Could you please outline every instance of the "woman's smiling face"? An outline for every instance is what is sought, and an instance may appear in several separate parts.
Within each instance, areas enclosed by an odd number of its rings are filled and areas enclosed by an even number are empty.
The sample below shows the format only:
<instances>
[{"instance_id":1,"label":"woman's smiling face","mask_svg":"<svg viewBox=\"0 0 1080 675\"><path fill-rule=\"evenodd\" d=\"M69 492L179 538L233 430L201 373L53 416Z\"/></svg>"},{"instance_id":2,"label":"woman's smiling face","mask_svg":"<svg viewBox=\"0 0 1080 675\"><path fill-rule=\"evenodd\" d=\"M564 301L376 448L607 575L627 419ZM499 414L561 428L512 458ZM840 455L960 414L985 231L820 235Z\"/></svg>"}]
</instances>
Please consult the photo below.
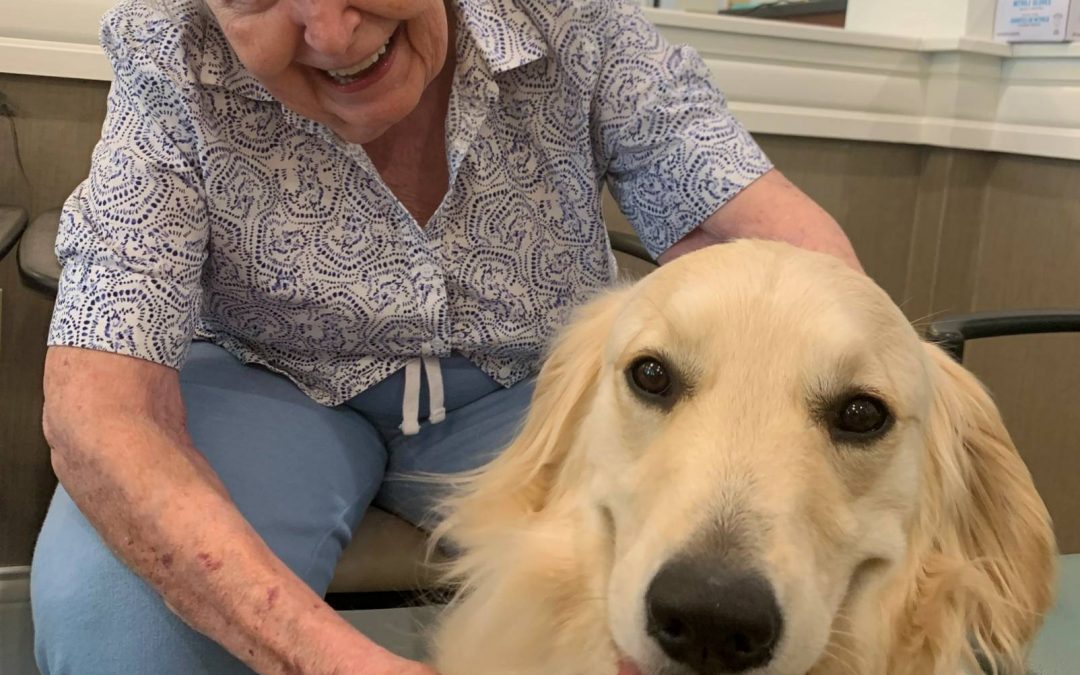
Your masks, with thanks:
<instances>
[{"instance_id":1,"label":"woman's smiling face","mask_svg":"<svg viewBox=\"0 0 1080 675\"><path fill-rule=\"evenodd\" d=\"M350 143L366 143L378 137L414 109L426 87L442 69L447 55L448 30L447 13L442 0L205 0L242 64L282 103L293 111L327 126Z\"/></svg>"}]
</instances>

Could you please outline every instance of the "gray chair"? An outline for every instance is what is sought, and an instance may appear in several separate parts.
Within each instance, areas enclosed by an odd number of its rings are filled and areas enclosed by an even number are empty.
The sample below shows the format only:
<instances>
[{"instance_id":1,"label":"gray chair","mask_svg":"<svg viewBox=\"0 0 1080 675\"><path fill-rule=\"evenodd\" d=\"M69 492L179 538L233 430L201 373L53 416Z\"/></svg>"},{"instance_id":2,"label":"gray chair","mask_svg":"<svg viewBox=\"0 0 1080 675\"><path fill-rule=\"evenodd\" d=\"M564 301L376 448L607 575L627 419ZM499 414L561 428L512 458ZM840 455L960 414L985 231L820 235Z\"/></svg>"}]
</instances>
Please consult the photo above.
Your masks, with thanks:
<instances>
[{"instance_id":1,"label":"gray chair","mask_svg":"<svg viewBox=\"0 0 1080 675\"><path fill-rule=\"evenodd\" d=\"M0 259L3 259L19 240L26 226L27 216L24 210L18 207L0 205Z\"/></svg>"}]
</instances>

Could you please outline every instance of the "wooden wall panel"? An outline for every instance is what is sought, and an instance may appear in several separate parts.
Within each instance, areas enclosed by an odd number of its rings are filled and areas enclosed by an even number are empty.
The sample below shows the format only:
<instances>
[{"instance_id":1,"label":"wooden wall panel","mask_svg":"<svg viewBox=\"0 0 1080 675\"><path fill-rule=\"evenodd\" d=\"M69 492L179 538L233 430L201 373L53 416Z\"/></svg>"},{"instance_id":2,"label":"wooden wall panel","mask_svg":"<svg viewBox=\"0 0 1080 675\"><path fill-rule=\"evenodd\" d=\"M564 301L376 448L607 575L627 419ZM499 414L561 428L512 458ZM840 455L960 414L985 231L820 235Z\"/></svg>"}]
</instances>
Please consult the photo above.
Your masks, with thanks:
<instances>
[{"instance_id":1,"label":"wooden wall panel","mask_svg":"<svg viewBox=\"0 0 1080 675\"><path fill-rule=\"evenodd\" d=\"M10 164L12 157L0 155L0 202L22 205L31 215L59 207L75 187L88 173L90 154L99 137L104 118L108 83L0 74L0 92L13 110L20 154L30 189ZM7 133L5 120L0 120L0 133Z\"/></svg>"},{"instance_id":2,"label":"wooden wall panel","mask_svg":"<svg viewBox=\"0 0 1080 675\"><path fill-rule=\"evenodd\" d=\"M41 431L41 411L43 398L41 385L48 323L51 312L51 300L25 287L18 279L15 256L12 252L0 261L0 288L3 292L0 331L3 337L0 347L0 533L0 567L29 564L33 545L55 483L51 468L48 449Z\"/></svg>"},{"instance_id":3,"label":"wooden wall panel","mask_svg":"<svg viewBox=\"0 0 1080 675\"><path fill-rule=\"evenodd\" d=\"M913 233L912 226L919 187L922 148L914 146L758 135L757 138L778 169L829 212L841 225L851 240L868 274L900 304L905 300L909 257Z\"/></svg>"},{"instance_id":4,"label":"wooden wall panel","mask_svg":"<svg viewBox=\"0 0 1080 675\"><path fill-rule=\"evenodd\" d=\"M988 176L985 214L977 263L974 267L972 306L979 310L1055 307L1080 308L1080 163L998 155ZM1008 427L1030 468L1054 519L1061 550L1080 553L1080 333L1069 335L1026 336L974 342L966 363L983 379L997 399Z\"/></svg>"}]
</instances>

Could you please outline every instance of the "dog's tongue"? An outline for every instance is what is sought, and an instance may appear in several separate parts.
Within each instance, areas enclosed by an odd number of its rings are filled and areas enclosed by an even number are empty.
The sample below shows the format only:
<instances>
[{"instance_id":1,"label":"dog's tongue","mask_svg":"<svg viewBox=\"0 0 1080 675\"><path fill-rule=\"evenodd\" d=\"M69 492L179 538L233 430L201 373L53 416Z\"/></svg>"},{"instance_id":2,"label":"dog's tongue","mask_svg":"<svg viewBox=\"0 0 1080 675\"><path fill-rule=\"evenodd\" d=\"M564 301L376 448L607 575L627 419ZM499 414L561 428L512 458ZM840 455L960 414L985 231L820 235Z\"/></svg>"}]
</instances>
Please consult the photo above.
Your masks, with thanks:
<instances>
[{"instance_id":1,"label":"dog's tongue","mask_svg":"<svg viewBox=\"0 0 1080 675\"><path fill-rule=\"evenodd\" d=\"M640 669L630 661L622 660L619 665L618 675L642 675Z\"/></svg>"}]
</instances>

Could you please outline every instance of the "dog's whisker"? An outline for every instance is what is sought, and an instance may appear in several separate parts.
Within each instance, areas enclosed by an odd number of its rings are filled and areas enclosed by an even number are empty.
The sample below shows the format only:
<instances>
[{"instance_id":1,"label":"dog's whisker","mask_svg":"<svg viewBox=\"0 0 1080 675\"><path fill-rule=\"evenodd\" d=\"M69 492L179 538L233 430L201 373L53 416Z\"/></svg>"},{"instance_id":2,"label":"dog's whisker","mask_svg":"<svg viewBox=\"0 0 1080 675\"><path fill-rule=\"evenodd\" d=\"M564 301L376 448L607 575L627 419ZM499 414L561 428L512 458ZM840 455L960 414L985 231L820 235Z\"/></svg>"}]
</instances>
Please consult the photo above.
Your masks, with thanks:
<instances>
[{"instance_id":1,"label":"dog's whisker","mask_svg":"<svg viewBox=\"0 0 1080 675\"><path fill-rule=\"evenodd\" d=\"M852 648L836 642L830 642L828 645L829 648L838 649L847 654L854 657L859 658L859 653Z\"/></svg>"},{"instance_id":2,"label":"dog's whisker","mask_svg":"<svg viewBox=\"0 0 1080 675\"><path fill-rule=\"evenodd\" d=\"M843 669L857 675L861 674L858 668L855 664L848 661L847 656L851 656L856 662L860 662L861 660L856 653L850 650L842 648L841 646L831 642L824 650L824 654ZM843 653L837 653L832 650L841 649Z\"/></svg>"},{"instance_id":3,"label":"dog's whisker","mask_svg":"<svg viewBox=\"0 0 1080 675\"><path fill-rule=\"evenodd\" d=\"M911 320L910 323L914 328L919 329L925 328L934 320L942 316L945 316L953 312L951 311L953 310L944 309L934 311L917 318Z\"/></svg>"},{"instance_id":4,"label":"dog's whisker","mask_svg":"<svg viewBox=\"0 0 1080 675\"><path fill-rule=\"evenodd\" d=\"M835 664L836 668L829 671L844 673L850 673L853 675L862 675L856 667L837 655L826 652L826 653L830 658L832 664Z\"/></svg>"},{"instance_id":5,"label":"dog's whisker","mask_svg":"<svg viewBox=\"0 0 1080 675\"><path fill-rule=\"evenodd\" d=\"M854 638L858 637L855 632L846 630L834 627L830 630L832 635L837 636Z\"/></svg>"},{"instance_id":6,"label":"dog's whisker","mask_svg":"<svg viewBox=\"0 0 1080 675\"><path fill-rule=\"evenodd\" d=\"M854 642L859 638L854 632L840 628L839 625L850 623L850 617L841 609L835 616L833 625L830 630L830 637L825 650L828 655L839 664L856 675L861 671L857 664L861 665L863 660L862 656L855 648L846 645L836 640L837 637L850 639Z\"/></svg>"}]
</instances>

